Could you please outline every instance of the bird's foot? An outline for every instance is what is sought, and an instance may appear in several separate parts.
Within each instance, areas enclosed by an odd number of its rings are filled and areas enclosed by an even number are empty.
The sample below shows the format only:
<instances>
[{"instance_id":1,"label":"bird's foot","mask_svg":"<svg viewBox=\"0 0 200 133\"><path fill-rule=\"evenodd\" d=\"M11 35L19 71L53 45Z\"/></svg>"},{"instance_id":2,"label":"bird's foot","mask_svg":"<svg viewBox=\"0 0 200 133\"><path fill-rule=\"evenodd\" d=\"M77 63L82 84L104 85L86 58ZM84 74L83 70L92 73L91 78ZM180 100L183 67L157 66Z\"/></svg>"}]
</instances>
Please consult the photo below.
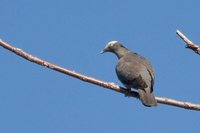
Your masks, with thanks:
<instances>
[{"instance_id":1,"label":"bird's foot","mask_svg":"<svg viewBox=\"0 0 200 133\"><path fill-rule=\"evenodd\" d=\"M126 97L130 97L131 95L131 89L126 89L125 96Z\"/></svg>"}]
</instances>

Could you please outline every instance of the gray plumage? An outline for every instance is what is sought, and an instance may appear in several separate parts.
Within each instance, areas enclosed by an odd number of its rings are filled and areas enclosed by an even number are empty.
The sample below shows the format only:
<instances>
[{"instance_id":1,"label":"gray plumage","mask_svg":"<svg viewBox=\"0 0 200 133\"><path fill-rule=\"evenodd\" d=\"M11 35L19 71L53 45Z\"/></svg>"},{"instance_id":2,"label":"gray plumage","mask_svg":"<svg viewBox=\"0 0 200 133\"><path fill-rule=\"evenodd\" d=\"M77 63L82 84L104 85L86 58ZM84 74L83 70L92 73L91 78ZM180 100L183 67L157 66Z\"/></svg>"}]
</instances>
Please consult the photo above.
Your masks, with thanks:
<instances>
[{"instance_id":1,"label":"gray plumage","mask_svg":"<svg viewBox=\"0 0 200 133\"><path fill-rule=\"evenodd\" d=\"M119 59L115 69L119 80L124 84L129 91L131 91L131 88L137 89L139 94L139 97L143 104L143 105L148 106L156 106L157 104L156 100L153 93L154 77L154 72L152 66L148 60L141 56L136 53L132 52L125 47L123 45L116 41L112 41L108 43L102 52L102 53L107 52L111 52L115 54L118 58Z\"/></svg>"}]
</instances>

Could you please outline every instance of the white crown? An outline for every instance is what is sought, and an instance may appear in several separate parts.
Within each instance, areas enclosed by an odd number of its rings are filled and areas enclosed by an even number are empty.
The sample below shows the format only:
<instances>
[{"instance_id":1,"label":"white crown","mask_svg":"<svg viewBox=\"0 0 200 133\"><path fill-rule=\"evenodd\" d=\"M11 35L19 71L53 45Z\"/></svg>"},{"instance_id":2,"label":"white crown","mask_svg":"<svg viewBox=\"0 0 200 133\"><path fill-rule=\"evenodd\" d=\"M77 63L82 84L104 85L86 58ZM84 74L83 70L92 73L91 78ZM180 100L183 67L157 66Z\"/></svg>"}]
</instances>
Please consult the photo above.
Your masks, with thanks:
<instances>
[{"instance_id":1,"label":"white crown","mask_svg":"<svg viewBox=\"0 0 200 133\"><path fill-rule=\"evenodd\" d=\"M118 43L118 41L112 40L114 41L110 41L108 44L108 45L112 45L116 43Z\"/></svg>"}]
</instances>

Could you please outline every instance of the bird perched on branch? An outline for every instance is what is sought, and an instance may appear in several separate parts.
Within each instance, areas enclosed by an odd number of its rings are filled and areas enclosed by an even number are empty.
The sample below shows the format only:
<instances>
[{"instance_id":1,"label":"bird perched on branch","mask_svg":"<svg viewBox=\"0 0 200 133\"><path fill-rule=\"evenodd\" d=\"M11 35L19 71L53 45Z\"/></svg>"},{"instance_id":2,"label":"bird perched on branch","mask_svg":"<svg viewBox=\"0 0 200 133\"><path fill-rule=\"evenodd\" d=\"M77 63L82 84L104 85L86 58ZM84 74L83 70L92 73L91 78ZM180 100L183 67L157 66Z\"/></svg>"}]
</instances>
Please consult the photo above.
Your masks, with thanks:
<instances>
[{"instance_id":1,"label":"bird perched on branch","mask_svg":"<svg viewBox=\"0 0 200 133\"><path fill-rule=\"evenodd\" d=\"M117 41L110 41L102 51L101 53L107 52L111 52L115 54L118 58L119 59L115 69L119 80L123 83L128 90L129 93L131 90L131 88L137 89L139 94L139 98L143 104L144 105L149 107L152 106L156 106L157 104L157 102L155 98L153 93L154 77L154 72L152 66L148 60L138 54L134 52L132 52L125 47L119 42Z\"/></svg>"}]
</instances>

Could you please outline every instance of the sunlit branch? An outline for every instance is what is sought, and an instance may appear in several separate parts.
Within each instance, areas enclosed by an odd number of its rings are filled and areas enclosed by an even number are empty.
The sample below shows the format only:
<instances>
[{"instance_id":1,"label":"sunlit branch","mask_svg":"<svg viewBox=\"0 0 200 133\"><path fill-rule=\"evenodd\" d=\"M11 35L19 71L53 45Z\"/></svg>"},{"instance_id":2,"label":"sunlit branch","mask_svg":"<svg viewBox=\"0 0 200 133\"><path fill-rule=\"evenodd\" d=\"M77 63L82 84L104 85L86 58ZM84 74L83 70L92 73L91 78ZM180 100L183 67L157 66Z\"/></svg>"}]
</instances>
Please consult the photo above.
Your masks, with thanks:
<instances>
[{"instance_id":1,"label":"sunlit branch","mask_svg":"<svg viewBox=\"0 0 200 133\"><path fill-rule=\"evenodd\" d=\"M176 31L177 35L179 35L180 38L183 39L186 44L186 48L188 48L192 50L196 53L200 55L200 46L199 46L195 44L191 41L182 33L178 30Z\"/></svg>"}]
</instances>

